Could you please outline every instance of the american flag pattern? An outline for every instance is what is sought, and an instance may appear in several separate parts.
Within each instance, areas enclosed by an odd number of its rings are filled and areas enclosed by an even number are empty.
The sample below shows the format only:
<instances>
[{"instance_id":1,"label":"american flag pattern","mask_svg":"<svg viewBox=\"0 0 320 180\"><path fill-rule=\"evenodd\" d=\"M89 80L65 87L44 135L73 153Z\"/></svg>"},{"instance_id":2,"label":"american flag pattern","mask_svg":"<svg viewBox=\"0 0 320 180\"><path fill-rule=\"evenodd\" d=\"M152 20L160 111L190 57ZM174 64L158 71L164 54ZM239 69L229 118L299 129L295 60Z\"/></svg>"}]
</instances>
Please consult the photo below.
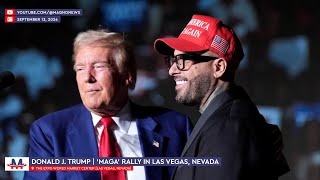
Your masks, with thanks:
<instances>
[{"instance_id":1,"label":"american flag pattern","mask_svg":"<svg viewBox=\"0 0 320 180\"><path fill-rule=\"evenodd\" d=\"M226 53L229 47L229 43L224 39L221 37L217 35L216 34L211 44L211 46L219 51L224 54Z\"/></svg>"},{"instance_id":2,"label":"american flag pattern","mask_svg":"<svg viewBox=\"0 0 320 180\"><path fill-rule=\"evenodd\" d=\"M158 148L160 147L160 146L159 142L158 142L154 140L153 139L153 144L152 145Z\"/></svg>"}]
</instances>

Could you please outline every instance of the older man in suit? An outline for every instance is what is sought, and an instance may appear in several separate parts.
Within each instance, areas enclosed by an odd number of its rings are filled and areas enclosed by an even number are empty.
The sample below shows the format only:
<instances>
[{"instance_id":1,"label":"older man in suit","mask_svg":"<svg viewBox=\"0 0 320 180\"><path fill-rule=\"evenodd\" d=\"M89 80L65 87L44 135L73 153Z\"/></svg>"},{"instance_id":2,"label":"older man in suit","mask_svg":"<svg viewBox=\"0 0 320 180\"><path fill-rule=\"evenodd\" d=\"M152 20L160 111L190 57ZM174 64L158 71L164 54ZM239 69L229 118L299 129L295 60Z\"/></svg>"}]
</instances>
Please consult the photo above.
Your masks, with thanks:
<instances>
[{"instance_id":1,"label":"older man in suit","mask_svg":"<svg viewBox=\"0 0 320 180\"><path fill-rule=\"evenodd\" d=\"M176 157L180 155L190 132L189 119L183 114L159 107L145 107L135 104L129 100L128 93L129 88L133 89L136 81L136 67L132 48L122 34L101 29L82 32L74 39L74 69L76 73L76 79L82 103L66 109L46 115L33 123L30 132L30 157ZM149 167L135 166L133 171L57 171L25 172L24 180L47 179L70 179L79 180L83 179L124 180L162 180L169 179L173 172L174 167L147 166Z\"/></svg>"}]
</instances>

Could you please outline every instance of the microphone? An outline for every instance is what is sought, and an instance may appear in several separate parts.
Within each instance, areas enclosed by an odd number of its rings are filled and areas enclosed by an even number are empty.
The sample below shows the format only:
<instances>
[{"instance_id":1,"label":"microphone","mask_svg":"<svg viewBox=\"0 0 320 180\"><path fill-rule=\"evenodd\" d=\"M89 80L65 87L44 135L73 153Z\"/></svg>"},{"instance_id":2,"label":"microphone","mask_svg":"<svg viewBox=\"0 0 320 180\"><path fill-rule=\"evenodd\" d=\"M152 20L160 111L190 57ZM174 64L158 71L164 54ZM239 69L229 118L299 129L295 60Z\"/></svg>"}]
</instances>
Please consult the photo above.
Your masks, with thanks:
<instances>
[{"instance_id":1,"label":"microphone","mask_svg":"<svg viewBox=\"0 0 320 180\"><path fill-rule=\"evenodd\" d=\"M15 83L15 77L12 72L8 71L3 71L5 72L0 73L0 89L3 89L12 85Z\"/></svg>"}]
</instances>

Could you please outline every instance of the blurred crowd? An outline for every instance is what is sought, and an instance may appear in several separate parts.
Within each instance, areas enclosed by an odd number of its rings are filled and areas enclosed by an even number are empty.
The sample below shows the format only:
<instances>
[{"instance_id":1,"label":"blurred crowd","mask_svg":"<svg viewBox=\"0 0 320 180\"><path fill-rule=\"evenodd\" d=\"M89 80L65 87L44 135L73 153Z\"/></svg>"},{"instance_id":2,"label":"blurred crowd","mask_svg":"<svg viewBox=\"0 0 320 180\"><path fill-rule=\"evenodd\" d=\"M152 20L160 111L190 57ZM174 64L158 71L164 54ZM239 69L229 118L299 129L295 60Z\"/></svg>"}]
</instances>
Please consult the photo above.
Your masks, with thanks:
<instances>
[{"instance_id":1,"label":"blurred crowd","mask_svg":"<svg viewBox=\"0 0 320 180\"><path fill-rule=\"evenodd\" d=\"M12 87L0 90L0 160L4 161L4 156L27 156L28 144L28 133L31 122L46 114L80 102L71 61L73 39L78 32L89 28L106 27L113 31L123 32L134 43L135 47L138 69L138 78L136 89L130 92L132 98L137 104L165 106L187 114L194 122L200 115L194 107L186 107L175 102L175 91L167 86L174 86L174 81L168 77L167 69L161 56L153 51L153 42L157 37L172 36L178 36L181 30L194 13L199 13L213 16L222 19L224 23L233 27L243 43L246 56L239 68L236 81L243 85L255 103L259 105L261 112L271 122L279 125L283 133L285 147L284 151L291 169L289 173L279 179L284 180L320 180L320 110L320 83L317 77L320 75L319 30L320 11L312 0L299 1L295 0L278 1L274 0L194 0L186 1L178 0L174 1L168 0L96 0L90 1L82 0L64 1L60 0L44 2L38 0L24 1L13 0L1 2L0 9L1 13L5 8L30 9L44 8L51 9L83 9L83 16L77 17L61 17L62 22L58 24L6 24L0 21L0 72L7 70L12 71L16 77L16 83ZM17 180L22 179L23 173L16 173L0 171L0 179ZM0 18L4 19L3 12Z\"/></svg>"}]
</instances>

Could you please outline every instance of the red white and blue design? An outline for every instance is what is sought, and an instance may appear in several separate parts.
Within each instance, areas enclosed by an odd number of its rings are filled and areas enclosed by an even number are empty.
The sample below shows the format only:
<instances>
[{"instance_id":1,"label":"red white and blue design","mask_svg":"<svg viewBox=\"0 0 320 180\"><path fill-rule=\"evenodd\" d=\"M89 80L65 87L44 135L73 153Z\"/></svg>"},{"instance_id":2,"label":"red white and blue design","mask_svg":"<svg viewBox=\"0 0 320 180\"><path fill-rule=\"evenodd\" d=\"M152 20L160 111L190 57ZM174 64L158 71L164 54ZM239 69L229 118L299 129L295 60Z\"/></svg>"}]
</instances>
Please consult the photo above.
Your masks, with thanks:
<instances>
[{"instance_id":1,"label":"red white and blue design","mask_svg":"<svg viewBox=\"0 0 320 180\"><path fill-rule=\"evenodd\" d=\"M5 171L28 171L29 169L29 157L5 157Z\"/></svg>"},{"instance_id":2,"label":"red white and blue design","mask_svg":"<svg viewBox=\"0 0 320 180\"><path fill-rule=\"evenodd\" d=\"M224 39L218 35L215 35L215 36L211 44L211 48L212 47L216 49L222 53L225 54L227 51L229 47L229 43Z\"/></svg>"}]
</instances>

